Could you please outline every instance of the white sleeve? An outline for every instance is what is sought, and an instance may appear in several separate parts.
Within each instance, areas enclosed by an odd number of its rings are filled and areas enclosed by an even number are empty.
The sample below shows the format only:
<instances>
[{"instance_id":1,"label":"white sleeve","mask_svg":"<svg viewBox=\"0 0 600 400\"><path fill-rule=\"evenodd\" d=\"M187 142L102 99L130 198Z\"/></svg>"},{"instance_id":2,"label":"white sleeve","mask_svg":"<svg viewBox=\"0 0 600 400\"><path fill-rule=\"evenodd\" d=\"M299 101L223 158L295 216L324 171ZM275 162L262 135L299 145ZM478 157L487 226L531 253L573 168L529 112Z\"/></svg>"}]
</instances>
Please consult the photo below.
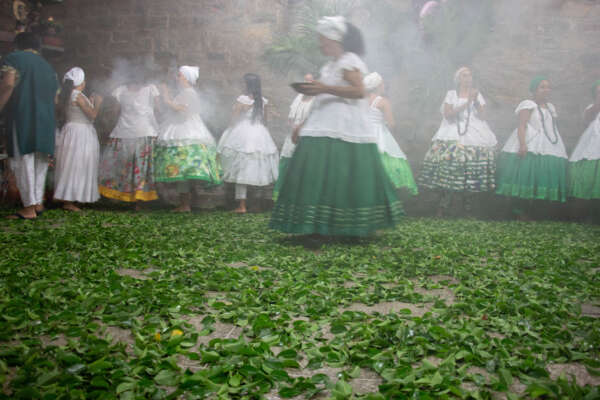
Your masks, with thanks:
<instances>
[{"instance_id":1,"label":"white sleeve","mask_svg":"<svg viewBox=\"0 0 600 400\"><path fill-rule=\"evenodd\" d=\"M114 97L120 102L121 100L121 98L120 98L125 88L124 86L120 86L113 90L112 95Z\"/></svg>"},{"instance_id":2,"label":"white sleeve","mask_svg":"<svg viewBox=\"0 0 600 400\"><path fill-rule=\"evenodd\" d=\"M345 53L339 61L339 65L341 69L349 71L359 70L363 74L367 74L368 72L366 65L361 58L357 55L353 53Z\"/></svg>"},{"instance_id":3,"label":"white sleeve","mask_svg":"<svg viewBox=\"0 0 600 400\"><path fill-rule=\"evenodd\" d=\"M519 114L521 110L533 110L537 108L537 104L534 101L530 100L523 100L517 107L515 111L515 114Z\"/></svg>"},{"instance_id":4,"label":"white sleeve","mask_svg":"<svg viewBox=\"0 0 600 400\"><path fill-rule=\"evenodd\" d=\"M149 93L152 98L157 97L161 94L160 93L158 89L155 84L151 84L150 86L149 84Z\"/></svg>"},{"instance_id":5,"label":"white sleeve","mask_svg":"<svg viewBox=\"0 0 600 400\"><path fill-rule=\"evenodd\" d=\"M451 90L447 92L447 93L442 104L441 103L440 111L443 116L444 114L445 104L448 104L454 106L456 102L457 98L457 94L455 90Z\"/></svg>"},{"instance_id":6,"label":"white sleeve","mask_svg":"<svg viewBox=\"0 0 600 400\"><path fill-rule=\"evenodd\" d=\"M479 93L477 99L478 103L483 106L486 105L486 102L484 98L481 93Z\"/></svg>"},{"instance_id":7,"label":"white sleeve","mask_svg":"<svg viewBox=\"0 0 600 400\"><path fill-rule=\"evenodd\" d=\"M254 103L253 99L246 95L241 95L235 100L238 102L242 104L250 106L254 104Z\"/></svg>"}]
</instances>

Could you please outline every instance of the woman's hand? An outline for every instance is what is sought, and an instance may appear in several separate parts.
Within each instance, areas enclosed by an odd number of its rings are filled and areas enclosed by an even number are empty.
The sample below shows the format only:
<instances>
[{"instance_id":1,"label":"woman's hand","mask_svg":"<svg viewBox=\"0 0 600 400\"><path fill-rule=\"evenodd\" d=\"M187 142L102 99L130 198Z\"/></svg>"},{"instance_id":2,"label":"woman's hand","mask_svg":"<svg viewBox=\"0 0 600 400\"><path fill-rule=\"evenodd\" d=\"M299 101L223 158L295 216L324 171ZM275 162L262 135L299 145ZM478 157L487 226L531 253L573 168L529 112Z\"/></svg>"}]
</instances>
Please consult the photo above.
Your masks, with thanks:
<instances>
[{"instance_id":1,"label":"woman's hand","mask_svg":"<svg viewBox=\"0 0 600 400\"><path fill-rule=\"evenodd\" d=\"M299 139L299 134L302 127L302 125L297 125L294 129L292 134L292 138L291 139L294 144L297 144Z\"/></svg>"},{"instance_id":2,"label":"woman's hand","mask_svg":"<svg viewBox=\"0 0 600 400\"><path fill-rule=\"evenodd\" d=\"M480 92L476 89L471 89L469 95L469 100L470 102L474 102L477 100L479 93Z\"/></svg>"},{"instance_id":3,"label":"woman's hand","mask_svg":"<svg viewBox=\"0 0 600 400\"><path fill-rule=\"evenodd\" d=\"M521 143L519 147L518 155L519 157L524 158L526 155L528 151L527 145L525 143Z\"/></svg>"},{"instance_id":4,"label":"woman's hand","mask_svg":"<svg viewBox=\"0 0 600 400\"><path fill-rule=\"evenodd\" d=\"M91 97L91 100L92 104L95 108L99 108L101 105L103 101L103 97L97 94L93 94Z\"/></svg>"}]
</instances>

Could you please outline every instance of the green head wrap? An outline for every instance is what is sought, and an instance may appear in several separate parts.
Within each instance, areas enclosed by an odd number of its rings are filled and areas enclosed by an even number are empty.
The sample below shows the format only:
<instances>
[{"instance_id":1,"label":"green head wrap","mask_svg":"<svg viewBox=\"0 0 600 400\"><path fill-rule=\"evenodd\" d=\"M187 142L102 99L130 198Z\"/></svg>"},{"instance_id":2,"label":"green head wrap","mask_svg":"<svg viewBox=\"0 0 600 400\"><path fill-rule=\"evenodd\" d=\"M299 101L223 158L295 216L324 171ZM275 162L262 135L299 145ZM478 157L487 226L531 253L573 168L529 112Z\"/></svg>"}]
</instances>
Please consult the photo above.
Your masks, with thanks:
<instances>
[{"instance_id":1,"label":"green head wrap","mask_svg":"<svg viewBox=\"0 0 600 400\"><path fill-rule=\"evenodd\" d=\"M592 97L595 98L596 98L596 93L597 89L600 85L600 80L597 80L592 86Z\"/></svg>"},{"instance_id":2,"label":"green head wrap","mask_svg":"<svg viewBox=\"0 0 600 400\"><path fill-rule=\"evenodd\" d=\"M547 77L546 77L542 75L537 75L532 79L530 84L529 89L531 93L535 93L537 89L542 81L548 81Z\"/></svg>"}]
</instances>

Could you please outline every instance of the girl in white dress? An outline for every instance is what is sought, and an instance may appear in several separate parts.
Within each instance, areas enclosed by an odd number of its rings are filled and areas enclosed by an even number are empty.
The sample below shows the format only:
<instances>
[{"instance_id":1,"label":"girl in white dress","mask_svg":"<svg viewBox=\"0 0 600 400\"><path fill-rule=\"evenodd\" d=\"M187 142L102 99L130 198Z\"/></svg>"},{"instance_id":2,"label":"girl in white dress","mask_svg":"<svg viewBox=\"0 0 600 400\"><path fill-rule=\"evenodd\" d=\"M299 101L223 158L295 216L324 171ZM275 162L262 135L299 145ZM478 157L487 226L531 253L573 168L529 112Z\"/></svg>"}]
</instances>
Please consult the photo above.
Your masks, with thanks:
<instances>
[{"instance_id":1,"label":"girl in white dress","mask_svg":"<svg viewBox=\"0 0 600 400\"><path fill-rule=\"evenodd\" d=\"M253 74L245 74L244 79L246 86L246 94L239 96L233 109L232 124L223 134L219 141L217 149L223 168L223 181L235 184L235 199L240 203L234 212L239 213L246 213L247 186L267 186L276 181L278 176L278 165L279 157L277 148L270 135L265 125L266 121L265 108L268 102L262 95L260 76Z\"/></svg>"},{"instance_id":2,"label":"girl in white dress","mask_svg":"<svg viewBox=\"0 0 600 400\"><path fill-rule=\"evenodd\" d=\"M531 200L547 200L565 202L567 193L566 177L568 160L566 150L558 129L556 108L548 101L551 90L550 82L544 76L537 76L531 81L530 90L533 95L533 100L525 100L521 102L515 111L519 119L518 127L509 138L499 157L498 166L497 194L525 200L527 204L518 204L512 211L521 219L528 219L529 210L531 206Z\"/></svg>"},{"instance_id":3,"label":"girl in white dress","mask_svg":"<svg viewBox=\"0 0 600 400\"><path fill-rule=\"evenodd\" d=\"M432 144L425 157L418 180L419 185L431 189L440 191L440 199L436 215L441 216L451 204L456 193L463 193L463 206L466 212L471 210L472 193L493 191L495 187L495 179L496 165L495 156L497 140L494 134L484 119L486 102L480 92L474 88L471 70L467 67L461 67L455 74L454 79L457 89L448 91L440 109L443 118L440 127L432 139Z\"/></svg>"},{"instance_id":4,"label":"girl in white dress","mask_svg":"<svg viewBox=\"0 0 600 400\"><path fill-rule=\"evenodd\" d=\"M54 198L63 202L63 209L71 211L82 211L73 203L91 203L99 200L98 181L99 143L96 131L92 123L98 114L102 99L95 96L92 103L82 92L86 85L84 71L78 67L74 67L65 74L63 87L61 92L57 109L59 122L62 126L57 136Z\"/></svg>"},{"instance_id":5,"label":"girl in white dress","mask_svg":"<svg viewBox=\"0 0 600 400\"><path fill-rule=\"evenodd\" d=\"M369 94L369 117L375 128L377 133L377 144L385 170L396 188L404 188L414 195L419 194L416 186L410 165L407 160L406 156L394 138L390 130L395 127L395 121L389 100L383 96L385 88L381 75L375 71L364 78L364 82L365 88Z\"/></svg>"},{"instance_id":6,"label":"girl in white dress","mask_svg":"<svg viewBox=\"0 0 600 400\"><path fill-rule=\"evenodd\" d=\"M586 108L584 115L584 122L587 128L580 138L577 145L570 158L569 173L569 196L575 198L587 200L596 200L600 199L600 79L593 84L592 93L595 102Z\"/></svg>"},{"instance_id":7,"label":"girl in white dress","mask_svg":"<svg viewBox=\"0 0 600 400\"><path fill-rule=\"evenodd\" d=\"M314 100L314 96L309 96L302 94L298 94L293 101L290 107L290 111L288 117L288 121L292 129L292 132L303 124L310 112ZM285 140L281 152L279 164L279 176L273 190L273 200L276 201L280 190L282 179L281 179L285 174L289 162L295 150L296 146L292 141L292 133L285 138ZM315 78L310 74L306 74L304 78L305 82L312 82Z\"/></svg>"},{"instance_id":8,"label":"girl in white dress","mask_svg":"<svg viewBox=\"0 0 600 400\"><path fill-rule=\"evenodd\" d=\"M221 183L220 171L217 163L216 142L200 116L200 98L194 87L199 77L199 67L181 66L177 76L177 83L181 91L172 99L165 84L162 88L163 100L170 110L162 125L155 150L155 182L176 183L181 202L174 212L191 212L191 182L198 181L213 185Z\"/></svg>"},{"instance_id":9,"label":"girl in white dress","mask_svg":"<svg viewBox=\"0 0 600 400\"><path fill-rule=\"evenodd\" d=\"M113 95L120 104L121 108L120 116L116 126L110 134L110 140L103 150L100 167L100 194L105 197L128 202L135 203L135 209L139 211L139 202L157 200L158 195L155 189L153 162L153 155L156 138L158 134L158 126L154 114L155 101L160 94L155 84L147 84L142 73L135 71L138 75L132 76L129 84L116 88Z\"/></svg>"}]
</instances>

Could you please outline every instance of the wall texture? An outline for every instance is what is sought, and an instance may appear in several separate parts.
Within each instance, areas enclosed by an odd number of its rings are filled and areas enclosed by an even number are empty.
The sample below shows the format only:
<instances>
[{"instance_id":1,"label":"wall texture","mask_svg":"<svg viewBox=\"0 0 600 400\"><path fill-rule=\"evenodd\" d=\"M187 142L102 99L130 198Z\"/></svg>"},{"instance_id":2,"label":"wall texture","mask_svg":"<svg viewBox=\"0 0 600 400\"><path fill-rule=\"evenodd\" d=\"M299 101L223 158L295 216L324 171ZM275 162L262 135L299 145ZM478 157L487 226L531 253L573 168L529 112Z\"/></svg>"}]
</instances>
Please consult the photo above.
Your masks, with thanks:
<instances>
[{"instance_id":1,"label":"wall texture","mask_svg":"<svg viewBox=\"0 0 600 400\"><path fill-rule=\"evenodd\" d=\"M203 76L201 86L211 88L216 106L220 110L212 124L218 132L225 127L233 100L241 90L241 76L248 71L258 72L264 77L264 94L272 100L271 128L277 142L281 143L286 133L285 120L289 103L293 97L286 78L273 74L261 59L262 53L276 35L285 33L289 21L287 1L273 0L65 0L66 50L60 69L65 69L72 64L82 65L94 77L108 77L114 58L149 57L155 61L167 54L173 55L179 63L191 63L201 66ZM547 72L554 84L553 100L560 115L561 131L570 150L582 131L581 112L590 101L588 85L600 77L600 54L596 45L600 34L600 2L595 0L503 0L494 2L496 24L491 29L488 45L474 60L473 67L480 87L490 104L489 121L502 143L517 123L512 111L520 101L528 96L528 80L538 72ZM411 99L405 95L411 83L402 79L403 70L398 70L398 75L390 77L389 93L401 126L396 133L401 144L406 147L413 164L418 165L439 122L440 116L436 112L425 115L411 107ZM415 137L411 122L416 118L427 119L429 128ZM410 0L387 2L391 7L410 8ZM367 27L377 21L369 21L368 16L357 22Z\"/></svg>"}]
</instances>

